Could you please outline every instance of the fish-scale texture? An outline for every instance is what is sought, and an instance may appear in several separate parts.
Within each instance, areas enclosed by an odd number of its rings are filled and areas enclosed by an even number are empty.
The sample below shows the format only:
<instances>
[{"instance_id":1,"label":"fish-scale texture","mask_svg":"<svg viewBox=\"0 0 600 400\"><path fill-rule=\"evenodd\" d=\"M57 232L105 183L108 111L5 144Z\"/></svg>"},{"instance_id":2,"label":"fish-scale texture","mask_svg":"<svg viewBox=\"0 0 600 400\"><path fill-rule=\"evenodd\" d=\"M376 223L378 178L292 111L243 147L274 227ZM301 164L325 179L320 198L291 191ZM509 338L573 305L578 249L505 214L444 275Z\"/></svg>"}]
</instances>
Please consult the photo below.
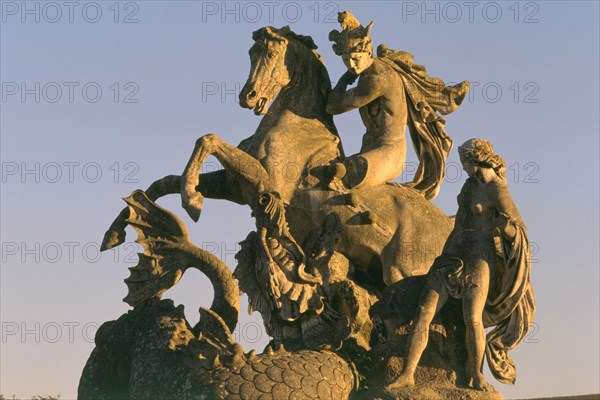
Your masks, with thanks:
<instances>
[{"instance_id":1,"label":"fish-scale texture","mask_svg":"<svg viewBox=\"0 0 600 400\"><path fill-rule=\"evenodd\" d=\"M280 351L274 353L260 355L246 363L243 367L235 371L225 368L213 372L213 377L216 389L215 393L217 398L229 400L268 399L276 400L307 399L335 400L348 398L355 385L355 377L353 371L346 361L332 352L322 351L303 350L295 353Z\"/></svg>"}]
</instances>

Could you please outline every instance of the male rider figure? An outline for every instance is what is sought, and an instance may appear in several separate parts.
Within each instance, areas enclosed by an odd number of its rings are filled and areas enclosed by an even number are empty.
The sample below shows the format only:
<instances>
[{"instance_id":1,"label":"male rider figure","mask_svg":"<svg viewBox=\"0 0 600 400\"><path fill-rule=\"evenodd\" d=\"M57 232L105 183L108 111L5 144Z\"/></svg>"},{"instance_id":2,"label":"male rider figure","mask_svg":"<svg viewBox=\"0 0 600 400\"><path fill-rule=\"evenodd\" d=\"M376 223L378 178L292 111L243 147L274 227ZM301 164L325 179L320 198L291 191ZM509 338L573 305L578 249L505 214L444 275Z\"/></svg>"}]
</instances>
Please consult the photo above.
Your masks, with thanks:
<instances>
[{"instance_id":1,"label":"male rider figure","mask_svg":"<svg viewBox=\"0 0 600 400\"><path fill-rule=\"evenodd\" d=\"M378 50L379 57L375 58L369 33L372 22L365 28L349 12L342 12L338 18L343 30L330 32L329 36L336 54L341 56L348 70L340 79L328 98L327 111L335 115L358 108L363 122L366 128L360 152L334 164L332 173L333 177L330 187L338 189L369 187L385 183L400 176L406 159L406 147L405 130L408 122L414 146L421 162L411 186L421 191L428 199L436 196L444 176L445 160L453 143L444 130L444 121L435 111L446 114L456 109L468 91L468 81L453 87L447 87L441 80L427 76L424 67L412 63L412 54L390 50L382 45ZM356 88L345 89L358 78Z\"/></svg>"}]
</instances>

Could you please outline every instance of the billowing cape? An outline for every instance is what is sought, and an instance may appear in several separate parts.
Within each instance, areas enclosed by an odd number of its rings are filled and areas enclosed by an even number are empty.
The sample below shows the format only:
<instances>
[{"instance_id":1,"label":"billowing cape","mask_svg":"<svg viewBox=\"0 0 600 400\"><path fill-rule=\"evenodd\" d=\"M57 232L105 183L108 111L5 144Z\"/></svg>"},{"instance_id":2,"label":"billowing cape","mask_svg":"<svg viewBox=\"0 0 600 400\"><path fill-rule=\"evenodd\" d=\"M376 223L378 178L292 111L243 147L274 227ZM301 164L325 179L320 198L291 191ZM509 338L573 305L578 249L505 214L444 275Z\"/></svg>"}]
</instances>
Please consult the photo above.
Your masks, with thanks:
<instances>
[{"instance_id":1,"label":"billowing cape","mask_svg":"<svg viewBox=\"0 0 600 400\"><path fill-rule=\"evenodd\" d=\"M445 130L445 121L437 112L446 115L456 110L463 100L469 89L469 81L465 81L453 86L446 86L441 79L428 77L425 67L413 63L413 56L407 52L391 50L384 45L380 45L377 50L377 57L394 68L402 78L407 96L408 110L408 124L412 142L420 162L411 186L421 191L428 200L437 196L445 174L445 161L452 147L452 141Z\"/></svg>"}]
</instances>

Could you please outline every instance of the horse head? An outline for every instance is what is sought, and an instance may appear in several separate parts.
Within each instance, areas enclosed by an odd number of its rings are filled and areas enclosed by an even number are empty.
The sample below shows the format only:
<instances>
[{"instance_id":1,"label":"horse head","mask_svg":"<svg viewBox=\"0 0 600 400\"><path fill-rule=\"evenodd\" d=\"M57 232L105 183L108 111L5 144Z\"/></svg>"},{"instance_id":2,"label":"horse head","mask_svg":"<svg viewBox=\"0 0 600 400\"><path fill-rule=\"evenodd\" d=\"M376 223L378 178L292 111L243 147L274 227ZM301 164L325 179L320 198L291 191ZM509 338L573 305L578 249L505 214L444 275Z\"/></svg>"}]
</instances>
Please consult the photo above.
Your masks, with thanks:
<instances>
[{"instance_id":1,"label":"horse head","mask_svg":"<svg viewBox=\"0 0 600 400\"><path fill-rule=\"evenodd\" d=\"M311 37L296 34L287 26L280 29L268 26L254 32L252 37L255 42L249 51L251 66L249 76L239 96L240 104L243 108L253 109L256 115L263 115L267 113L270 104L282 89L297 86L301 91L294 96L301 94L313 96L311 103L327 97L331 87L329 77L319 55L314 51L317 47ZM310 86L318 86L320 93L311 93ZM300 76L302 70L305 75L304 80ZM294 84L294 80L298 81L298 86ZM315 95L321 99L314 99Z\"/></svg>"}]
</instances>

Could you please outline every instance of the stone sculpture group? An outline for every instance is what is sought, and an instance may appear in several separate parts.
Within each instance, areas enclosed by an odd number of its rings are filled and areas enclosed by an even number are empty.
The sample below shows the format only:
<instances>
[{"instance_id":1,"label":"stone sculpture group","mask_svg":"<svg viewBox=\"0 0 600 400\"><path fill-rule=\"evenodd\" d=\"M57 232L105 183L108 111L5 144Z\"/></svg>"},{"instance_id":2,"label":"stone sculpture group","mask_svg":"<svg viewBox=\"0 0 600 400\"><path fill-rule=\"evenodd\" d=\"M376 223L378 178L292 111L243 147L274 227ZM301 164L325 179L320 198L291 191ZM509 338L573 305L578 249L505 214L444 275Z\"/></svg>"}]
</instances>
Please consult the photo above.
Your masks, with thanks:
<instances>
[{"instance_id":1,"label":"stone sculpture group","mask_svg":"<svg viewBox=\"0 0 600 400\"><path fill-rule=\"evenodd\" d=\"M370 36L372 23L365 28L348 12L338 14L342 30L329 33L334 49L348 69L333 89L326 69L311 37L268 26L253 32L250 75L240 94L240 105L262 116L256 132L235 147L212 133L199 138L183 174L167 176L125 198L127 204L105 234L103 251L124 243L126 225L134 228L144 252L126 280L128 293L124 301L134 308L116 320L103 323L95 338L96 345L82 373L78 390L80 399L267 399L310 398L495 399L503 397L482 376L484 354L493 376L502 383L515 383L516 367L507 353L525 337L536 310L530 279L530 255L526 229L506 187L505 162L485 139L470 139L457 149L468 177L458 197L457 216L448 217L429 201L438 194L452 144L441 115L456 111L469 89L468 81L452 86L428 76L424 67L413 62L413 55L379 45L375 56ZM174 214L154 203L166 194L181 194L182 205L194 222L200 219L203 198L223 199L250 206L257 226L241 243L234 272L217 257L190 242L185 224ZM215 291L210 309L200 308L200 323L192 327L185 318L182 307L160 297L177 283L188 268L197 268L209 278ZM250 311L259 311L271 341L263 353L247 352L231 336L237 324L240 293L247 293ZM332 115L358 109L366 129L359 154L345 156ZM412 183L389 182L401 174L406 156L406 126L420 163ZM202 163L211 154L224 166L219 172L201 173Z\"/></svg>"}]
</instances>

